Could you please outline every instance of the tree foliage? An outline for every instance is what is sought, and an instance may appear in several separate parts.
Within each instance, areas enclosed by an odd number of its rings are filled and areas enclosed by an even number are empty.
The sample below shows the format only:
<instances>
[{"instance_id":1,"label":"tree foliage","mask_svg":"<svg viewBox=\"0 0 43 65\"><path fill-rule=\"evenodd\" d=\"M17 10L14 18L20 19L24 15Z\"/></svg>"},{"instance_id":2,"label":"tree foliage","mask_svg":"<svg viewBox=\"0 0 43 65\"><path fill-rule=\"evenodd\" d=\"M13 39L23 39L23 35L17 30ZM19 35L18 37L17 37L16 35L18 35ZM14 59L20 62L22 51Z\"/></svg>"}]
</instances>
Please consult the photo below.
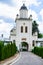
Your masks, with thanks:
<instances>
[{"instance_id":1,"label":"tree foliage","mask_svg":"<svg viewBox=\"0 0 43 65\"><path fill-rule=\"evenodd\" d=\"M32 51L33 53L43 58L43 47L34 47L34 49Z\"/></svg>"},{"instance_id":2,"label":"tree foliage","mask_svg":"<svg viewBox=\"0 0 43 65\"><path fill-rule=\"evenodd\" d=\"M32 27L32 34L35 34L33 33L38 32L39 33L38 25L35 20L34 22L33 20Z\"/></svg>"},{"instance_id":3,"label":"tree foliage","mask_svg":"<svg viewBox=\"0 0 43 65\"><path fill-rule=\"evenodd\" d=\"M43 38L43 34L39 33L38 36L38 38Z\"/></svg>"},{"instance_id":4,"label":"tree foliage","mask_svg":"<svg viewBox=\"0 0 43 65\"><path fill-rule=\"evenodd\" d=\"M38 38L42 38L43 36L43 34L39 33L40 32L38 28L38 25L36 21L33 21L32 26L32 33L33 35L36 31L38 34Z\"/></svg>"},{"instance_id":5,"label":"tree foliage","mask_svg":"<svg viewBox=\"0 0 43 65\"><path fill-rule=\"evenodd\" d=\"M9 44L5 45L4 44L1 40L0 42L0 61L10 57L14 55L17 51L17 48L15 43L7 43Z\"/></svg>"}]
</instances>

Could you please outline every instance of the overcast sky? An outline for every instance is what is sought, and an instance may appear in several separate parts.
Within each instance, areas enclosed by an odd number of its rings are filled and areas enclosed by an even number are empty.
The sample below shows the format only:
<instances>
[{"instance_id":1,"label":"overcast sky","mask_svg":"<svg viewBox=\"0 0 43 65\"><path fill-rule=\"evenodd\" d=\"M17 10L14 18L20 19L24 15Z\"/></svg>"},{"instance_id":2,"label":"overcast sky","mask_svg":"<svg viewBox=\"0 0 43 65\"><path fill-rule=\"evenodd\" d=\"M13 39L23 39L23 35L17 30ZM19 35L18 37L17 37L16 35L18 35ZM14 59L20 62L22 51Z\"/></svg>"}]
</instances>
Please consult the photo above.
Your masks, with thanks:
<instances>
[{"instance_id":1,"label":"overcast sky","mask_svg":"<svg viewBox=\"0 0 43 65\"><path fill-rule=\"evenodd\" d=\"M19 10L22 5L23 5L24 1L25 1L25 5L26 5L29 11L28 12L28 17L31 13L33 17L33 20L36 20L39 25L39 29L42 34L43 32L43 0L0 0L0 35L3 34L4 34L4 37L9 37L10 31L15 25L15 22L16 14L19 14Z\"/></svg>"}]
</instances>

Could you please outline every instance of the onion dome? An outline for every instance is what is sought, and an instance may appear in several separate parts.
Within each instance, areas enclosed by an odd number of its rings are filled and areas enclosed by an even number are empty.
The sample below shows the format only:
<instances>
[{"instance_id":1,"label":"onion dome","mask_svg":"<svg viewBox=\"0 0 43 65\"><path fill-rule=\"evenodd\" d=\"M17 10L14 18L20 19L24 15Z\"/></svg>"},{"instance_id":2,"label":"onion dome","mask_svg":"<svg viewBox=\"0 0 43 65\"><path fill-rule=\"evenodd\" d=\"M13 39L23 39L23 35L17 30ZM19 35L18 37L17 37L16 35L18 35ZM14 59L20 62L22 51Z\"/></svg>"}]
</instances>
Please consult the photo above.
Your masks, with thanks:
<instances>
[{"instance_id":1,"label":"onion dome","mask_svg":"<svg viewBox=\"0 0 43 65\"><path fill-rule=\"evenodd\" d=\"M21 6L20 10L28 10L26 6L25 5L24 3L23 6Z\"/></svg>"}]
</instances>

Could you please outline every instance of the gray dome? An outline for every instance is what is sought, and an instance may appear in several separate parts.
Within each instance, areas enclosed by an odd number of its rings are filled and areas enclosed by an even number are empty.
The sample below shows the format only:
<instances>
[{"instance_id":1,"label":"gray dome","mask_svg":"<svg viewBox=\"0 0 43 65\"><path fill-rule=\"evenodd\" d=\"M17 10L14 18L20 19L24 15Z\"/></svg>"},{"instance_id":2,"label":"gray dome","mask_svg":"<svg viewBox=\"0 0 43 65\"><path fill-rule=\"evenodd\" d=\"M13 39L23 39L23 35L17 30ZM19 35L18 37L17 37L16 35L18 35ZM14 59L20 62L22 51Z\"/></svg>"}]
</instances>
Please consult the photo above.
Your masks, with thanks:
<instances>
[{"instance_id":1,"label":"gray dome","mask_svg":"<svg viewBox=\"0 0 43 65\"><path fill-rule=\"evenodd\" d=\"M25 5L24 3L23 6L21 6L20 10L28 10L26 6Z\"/></svg>"}]
</instances>

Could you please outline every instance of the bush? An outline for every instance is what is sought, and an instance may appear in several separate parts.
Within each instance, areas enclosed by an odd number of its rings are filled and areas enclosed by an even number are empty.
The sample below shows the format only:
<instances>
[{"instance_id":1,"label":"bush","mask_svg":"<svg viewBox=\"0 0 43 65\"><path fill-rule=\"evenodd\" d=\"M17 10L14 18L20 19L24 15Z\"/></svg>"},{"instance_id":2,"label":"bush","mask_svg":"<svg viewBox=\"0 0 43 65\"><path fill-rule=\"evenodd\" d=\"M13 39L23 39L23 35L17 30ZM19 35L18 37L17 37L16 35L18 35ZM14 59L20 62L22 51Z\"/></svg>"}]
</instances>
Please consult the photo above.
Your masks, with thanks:
<instances>
[{"instance_id":1,"label":"bush","mask_svg":"<svg viewBox=\"0 0 43 65\"><path fill-rule=\"evenodd\" d=\"M4 45L4 44L1 40L0 43L0 61L2 58L2 53Z\"/></svg>"},{"instance_id":2,"label":"bush","mask_svg":"<svg viewBox=\"0 0 43 65\"><path fill-rule=\"evenodd\" d=\"M32 51L33 53L43 58L43 47L34 47L34 49Z\"/></svg>"},{"instance_id":3,"label":"bush","mask_svg":"<svg viewBox=\"0 0 43 65\"><path fill-rule=\"evenodd\" d=\"M4 42L0 41L0 61L10 57L14 55L17 51L17 48L15 43L9 43L6 45L4 45Z\"/></svg>"}]
</instances>

